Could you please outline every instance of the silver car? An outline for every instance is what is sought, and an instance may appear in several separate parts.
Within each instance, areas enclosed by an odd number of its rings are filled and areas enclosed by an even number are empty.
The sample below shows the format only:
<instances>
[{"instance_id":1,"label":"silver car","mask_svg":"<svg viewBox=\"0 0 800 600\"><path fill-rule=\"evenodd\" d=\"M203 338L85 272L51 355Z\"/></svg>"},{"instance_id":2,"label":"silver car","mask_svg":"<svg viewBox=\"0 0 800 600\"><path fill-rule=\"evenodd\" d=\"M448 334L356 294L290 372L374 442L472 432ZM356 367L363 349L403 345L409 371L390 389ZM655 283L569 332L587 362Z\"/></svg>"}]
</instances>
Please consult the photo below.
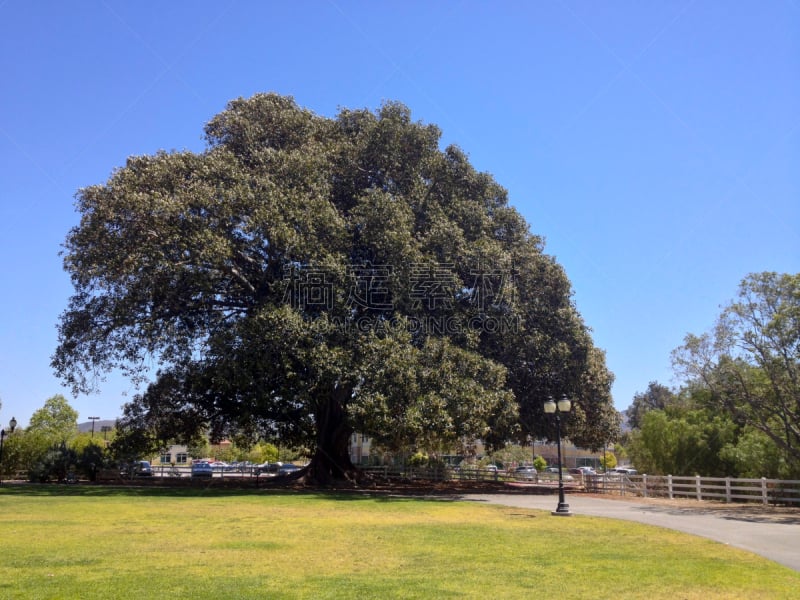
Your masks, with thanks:
<instances>
[{"instance_id":1,"label":"silver car","mask_svg":"<svg viewBox=\"0 0 800 600\"><path fill-rule=\"evenodd\" d=\"M530 466L520 466L515 469L513 473L514 477L518 479L534 480L538 480L538 472L534 467Z\"/></svg>"}]
</instances>

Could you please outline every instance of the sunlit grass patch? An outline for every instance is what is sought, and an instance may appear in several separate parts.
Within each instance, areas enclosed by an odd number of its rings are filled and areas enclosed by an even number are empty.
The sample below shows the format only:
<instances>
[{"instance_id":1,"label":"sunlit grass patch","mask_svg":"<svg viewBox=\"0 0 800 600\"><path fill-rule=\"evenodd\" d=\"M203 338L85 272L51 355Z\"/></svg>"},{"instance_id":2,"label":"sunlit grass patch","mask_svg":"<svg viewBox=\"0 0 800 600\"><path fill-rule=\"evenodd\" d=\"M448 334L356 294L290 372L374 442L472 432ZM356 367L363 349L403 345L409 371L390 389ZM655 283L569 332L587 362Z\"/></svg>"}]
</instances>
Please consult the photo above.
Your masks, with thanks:
<instances>
[{"instance_id":1,"label":"sunlit grass patch","mask_svg":"<svg viewBox=\"0 0 800 600\"><path fill-rule=\"evenodd\" d=\"M316 494L206 491L103 493L97 488L72 489L64 496L59 488L5 488L0 489L0 521L5 559L0 563L0 598L487 598L567 597L572 598L793 598L800 587L800 574L749 553L681 533L633 523L576 516L569 519L552 518L547 512L440 500L394 499Z\"/></svg>"}]
</instances>

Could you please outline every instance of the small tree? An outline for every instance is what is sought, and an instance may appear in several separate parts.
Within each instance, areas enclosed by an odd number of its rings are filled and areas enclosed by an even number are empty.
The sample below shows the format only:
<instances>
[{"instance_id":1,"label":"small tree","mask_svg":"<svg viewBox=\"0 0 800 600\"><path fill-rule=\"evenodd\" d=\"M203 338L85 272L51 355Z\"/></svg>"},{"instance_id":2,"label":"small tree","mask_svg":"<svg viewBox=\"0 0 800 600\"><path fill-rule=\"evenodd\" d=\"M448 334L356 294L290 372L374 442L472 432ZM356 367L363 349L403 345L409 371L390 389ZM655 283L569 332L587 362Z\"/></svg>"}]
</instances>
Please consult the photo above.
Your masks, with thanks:
<instances>
[{"instance_id":1,"label":"small tree","mask_svg":"<svg viewBox=\"0 0 800 600\"><path fill-rule=\"evenodd\" d=\"M17 429L14 433L7 432L5 437L2 458L1 471L0 475L4 480L11 474L15 473L17 470L24 469L27 465L24 459L24 448L22 442L25 433Z\"/></svg>"},{"instance_id":2,"label":"small tree","mask_svg":"<svg viewBox=\"0 0 800 600\"><path fill-rule=\"evenodd\" d=\"M46 400L44 406L34 412L29 421L28 432L40 434L43 439L47 441L49 446L70 442L78 433L77 424L78 412L73 409L63 395L57 394Z\"/></svg>"},{"instance_id":3,"label":"small tree","mask_svg":"<svg viewBox=\"0 0 800 600\"><path fill-rule=\"evenodd\" d=\"M544 471L547 467L547 461L541 456L536 456L533 462L534 468L539 472Z\"/></svg>"},{"instance_id":4,"label":"small tree","mask_svg":"<svg viewBox=\"0 0 800 600\"><path fill-rule=\"evenodd\" d=\"M62 442L62 443L50 448L33 464L29 470L29 477L31 481L43 483L53 481L64 482L67 478L68 474L75 469L78 463L78 458L75 451Z\"/></svg>"},{"instance_id":5,"label":"small tree","mask_svg":"<svg viewBox=\"0 0 800 600\"><path fill-rule=\"evenodd\" d=\"M602 468L607 471L616 467L618 463L616 456L610 452L606 452L600 459L600 463Z\"/></svg>"},{"instance_id":6,"label":"small tree","mask_svg":"<svg viewBox=\"0 0 800 600\"><path fill-rule=\"evenodd\" d=\"M247 455L247 459L254 463L275 462L278 460L279 450L276 445L266 442L262 442L257 444L251 449Z\"/></svg>"},{"instance_id":7,"label":"small tree","mask_svg":"<svg viewBox=\"0 0 800 600\"><path fill-rule=\"evenodd\" d=\"M614 454L618 461L625 461L628 457L628 452L625 446L620 442L614 444Z\"/></svg>"},{"instance_id":8,"label":"small tree","mask_svg":"<svg viewBox=\"0 0 800 600\"><path fill-rule=\"evenodd\" d=\"M105 467L109 466L109 456L103 447L96 443L89 443L82 448L79 452L76 452L77 457L77 461L76 465L79 471L85 475L91 481L95 481L98 470Z\"/></svg>"},{"instance_id":9,"label":"small tree","mask_svg":"<svg viewBox=\"0 0 800 600\"><path fill-rule=\"evenodd\" d=\"M29 470L35 480L59 478L60 469L64 462L71 460L74 466L74 452L69 446L75 439L78 434L77 423L78 414L62 395L54 395L46 400L43 407L35 411L31 417L28 427L23 431L15 432L15 440L16 468ZM67 471L62 469L65 477Z\"/></svg>"}]
</instances>

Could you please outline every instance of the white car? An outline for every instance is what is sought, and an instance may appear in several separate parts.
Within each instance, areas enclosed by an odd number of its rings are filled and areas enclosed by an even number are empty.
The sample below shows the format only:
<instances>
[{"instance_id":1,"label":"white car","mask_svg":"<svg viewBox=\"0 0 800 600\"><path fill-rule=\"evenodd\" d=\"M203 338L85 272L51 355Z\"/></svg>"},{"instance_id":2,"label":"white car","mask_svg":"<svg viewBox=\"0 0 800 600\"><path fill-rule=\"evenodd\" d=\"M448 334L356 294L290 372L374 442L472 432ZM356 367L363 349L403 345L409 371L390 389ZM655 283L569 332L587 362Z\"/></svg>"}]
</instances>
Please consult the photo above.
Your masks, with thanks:
<instances>
[{"instance_id":1,"label":"white car","mask_svg":"<svg viewBox=\"0 0 800 600\"><path fill-rule=\"evenodd\" d=\"M610 471L610 472L618 474L631 475L637 475L638 473L637 469L631 468L615 468Z\"/></svg>"}]
</instances>

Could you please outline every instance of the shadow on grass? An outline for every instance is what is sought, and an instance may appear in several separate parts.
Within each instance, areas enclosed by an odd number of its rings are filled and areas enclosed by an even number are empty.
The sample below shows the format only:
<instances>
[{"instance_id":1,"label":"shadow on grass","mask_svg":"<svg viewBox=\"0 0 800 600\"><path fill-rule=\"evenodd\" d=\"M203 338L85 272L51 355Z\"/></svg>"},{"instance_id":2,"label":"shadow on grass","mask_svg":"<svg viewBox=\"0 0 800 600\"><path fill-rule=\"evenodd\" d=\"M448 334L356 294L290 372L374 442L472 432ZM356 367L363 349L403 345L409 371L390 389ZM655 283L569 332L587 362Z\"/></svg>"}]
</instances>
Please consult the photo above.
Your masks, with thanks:
<instances>
[{"instance_id":1,"label":"shadow on grass","mask_svg":"<svg viewBox=\"0 0 800 600\"><path fill-rule=\"evenodd\" d=\"M211 495L251 495L262 492L259 490L215 488L211 486L204 485L173 487L141 485L69 484L54 484L18 483L9 485L4 483L0 489L0 497L7 496L20 496L61 497L74 496L97 497L205 497Z\"/></svg>"},{"instance_id":2,"label":"shadow on grass","mask_svg":"<svg viewBox=\"0 0 800 600\"><path fill-rule=\"evenodd\" d=\"M428 496L417 494L394 493L390 490L377 492L369 489L316 489L308 487L280 487L276 486L256 488L229 487L217 486L204 482L198 485L173 487L146 485L71 484L3 483L0 487L0 497L126 497L130 498L143 497L197 498L220 497L290 497L305 497L323 498L340 501L354 501L375 500L389 502L404 502L424 500L453 501L460 499L460 495L444 496Z\"/></svg>"}]
</instances>

